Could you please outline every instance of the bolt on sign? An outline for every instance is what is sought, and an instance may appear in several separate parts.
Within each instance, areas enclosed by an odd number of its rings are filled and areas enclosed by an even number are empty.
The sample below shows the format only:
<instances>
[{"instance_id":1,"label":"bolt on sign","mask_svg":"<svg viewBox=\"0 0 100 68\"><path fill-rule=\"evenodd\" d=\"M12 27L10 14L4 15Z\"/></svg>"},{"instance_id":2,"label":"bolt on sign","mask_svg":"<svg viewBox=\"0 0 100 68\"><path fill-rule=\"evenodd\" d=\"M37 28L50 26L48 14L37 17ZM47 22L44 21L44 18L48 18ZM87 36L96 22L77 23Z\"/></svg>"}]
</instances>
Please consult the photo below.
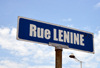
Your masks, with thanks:
<instances>
[{"instance_id":1,"label":"bolt on sign","mask_svg":"<svg viewBox=\"0 0 100 68\"><path fill-rule=\"evenodd\" d=\"M41 21L27 18L23 17L18 17L18 21L17 32L17 39L20 40L35 42L46 44L53 43L55 43L63 45L62 47L65 48L66 46L70 49L73 49L87 52L92 53L94 53L94 49L93 40L94 36L93 38L93 33L88 32L79 30L77 29L75 29L64 26L53 24Z\"/></svg>"}]
</instances>

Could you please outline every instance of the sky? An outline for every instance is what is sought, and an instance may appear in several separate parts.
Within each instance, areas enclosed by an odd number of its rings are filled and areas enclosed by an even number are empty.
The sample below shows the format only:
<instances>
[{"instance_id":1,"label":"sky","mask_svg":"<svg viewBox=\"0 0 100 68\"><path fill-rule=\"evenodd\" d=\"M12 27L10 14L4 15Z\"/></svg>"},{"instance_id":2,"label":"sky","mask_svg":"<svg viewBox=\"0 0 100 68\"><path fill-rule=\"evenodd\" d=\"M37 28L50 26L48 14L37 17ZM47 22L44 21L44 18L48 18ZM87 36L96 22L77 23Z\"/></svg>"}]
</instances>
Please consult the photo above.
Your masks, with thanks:
<instances>
[{"instance_id":1,"label":"sky","mask_svg":"<svg viewBox=\"0 0 100 68\"><path fill-rule=\"evenodd\" d=\"M63 49L62 60L62 68L80 68L80 63L76 61L73 59L69 58L69 56L72 52L79 60L83 61L83 68L100 68L100 43L99 45L100 39L100 0L0 0L0 68L55 68L55 48L47 45L40 44L22 41L16 40L17 22L18 16L20 16L38 20L47 22L73 28L90 32L94 33L94 44L95 54L87 53L74 50L67 49Z\"/></svg>"}]
</instances>

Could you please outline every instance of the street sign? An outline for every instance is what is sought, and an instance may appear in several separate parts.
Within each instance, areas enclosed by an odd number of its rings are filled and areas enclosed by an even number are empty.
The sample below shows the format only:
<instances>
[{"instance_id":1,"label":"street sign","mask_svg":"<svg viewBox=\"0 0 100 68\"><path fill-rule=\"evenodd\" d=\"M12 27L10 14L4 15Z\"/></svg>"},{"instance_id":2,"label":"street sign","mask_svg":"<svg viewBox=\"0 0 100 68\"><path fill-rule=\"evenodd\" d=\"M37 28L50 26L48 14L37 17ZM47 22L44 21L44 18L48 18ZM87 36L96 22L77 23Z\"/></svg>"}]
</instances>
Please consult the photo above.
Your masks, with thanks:
<instances>
[{"instance_id":1,"label":"street sign","mask_svg":"<svg viewBox=\"0 0 100 68\"><path fill-rule=\"evenodd\" d=\"M18 21L17 32L17 39L19 40L23 40L35 42L46 44L52 43L59 44L64 46L63 48L69 47L69 49L74 49L87 52L94 53L93 40L93 33L88 32L75 29L64 26L58 25L53 24L49 23L36 20L22 17L18 17Z\"/></svg>"}]
</instances>

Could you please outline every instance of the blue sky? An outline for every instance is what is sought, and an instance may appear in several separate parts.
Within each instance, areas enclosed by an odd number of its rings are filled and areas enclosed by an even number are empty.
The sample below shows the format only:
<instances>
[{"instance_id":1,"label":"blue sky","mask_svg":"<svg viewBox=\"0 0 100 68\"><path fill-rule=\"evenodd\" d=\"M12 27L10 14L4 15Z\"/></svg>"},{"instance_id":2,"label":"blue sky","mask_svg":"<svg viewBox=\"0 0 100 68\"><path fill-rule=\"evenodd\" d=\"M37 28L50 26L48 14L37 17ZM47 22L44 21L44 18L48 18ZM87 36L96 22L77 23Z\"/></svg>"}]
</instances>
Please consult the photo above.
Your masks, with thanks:
<instances>
[{"instance_id":1,"label":"blue sky","mask_svg":"<svg viewBox=\"0 0 100 68\"><path fill-rule=\"evenodd\" d=\"M91 54L82 52L74 51L76 50L63 49L63 68L77 68L80 66L79 63L74 60L69 58L70 53L74 53L76 56L78 58L84 62L83 64L83 68L100 68L100 52L99 54L100 48L100 43L99 45L100 39L100 0L0 0L0 68L55 68L55 51L54 47L51 47L47 45L44 45L33 43L21 41L16 40L16 36L17 20L18 16L26 17L28 18L35 19L52 23L65 26L74 28L90 32L94 33L94 38L95 54Z\"/></svg>"}]
</instances>

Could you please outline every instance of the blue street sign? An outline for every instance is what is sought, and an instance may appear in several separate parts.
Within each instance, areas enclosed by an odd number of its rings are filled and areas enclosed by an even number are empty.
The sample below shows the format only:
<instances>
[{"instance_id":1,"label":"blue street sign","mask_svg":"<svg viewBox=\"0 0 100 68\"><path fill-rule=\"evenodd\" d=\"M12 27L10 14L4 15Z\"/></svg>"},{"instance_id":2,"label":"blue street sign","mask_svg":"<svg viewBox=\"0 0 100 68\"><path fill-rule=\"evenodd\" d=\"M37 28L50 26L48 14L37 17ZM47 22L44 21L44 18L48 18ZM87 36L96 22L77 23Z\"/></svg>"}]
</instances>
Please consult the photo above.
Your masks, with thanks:
<instances>
[{"instance_id":1,"label":"blue street sign","mask_svg":"<svg viewBox=\"0 0 100 68\"><path fill-rule=\"evenodd\" d=\"M57 25L49 23L36 20L26 18L22 17L18 17L18 21L17 34L17 39L20 40L24 40L29 41L42 43L47 44L51 43L49 42L54 43L60 44L66 46L67 46L71 49L74 49L88 52L93 53L94 53L93 40L93 33L90 33L88 32L75 29L74 29L67 27L59 25Z\"/></svg>"}]
</instances>

